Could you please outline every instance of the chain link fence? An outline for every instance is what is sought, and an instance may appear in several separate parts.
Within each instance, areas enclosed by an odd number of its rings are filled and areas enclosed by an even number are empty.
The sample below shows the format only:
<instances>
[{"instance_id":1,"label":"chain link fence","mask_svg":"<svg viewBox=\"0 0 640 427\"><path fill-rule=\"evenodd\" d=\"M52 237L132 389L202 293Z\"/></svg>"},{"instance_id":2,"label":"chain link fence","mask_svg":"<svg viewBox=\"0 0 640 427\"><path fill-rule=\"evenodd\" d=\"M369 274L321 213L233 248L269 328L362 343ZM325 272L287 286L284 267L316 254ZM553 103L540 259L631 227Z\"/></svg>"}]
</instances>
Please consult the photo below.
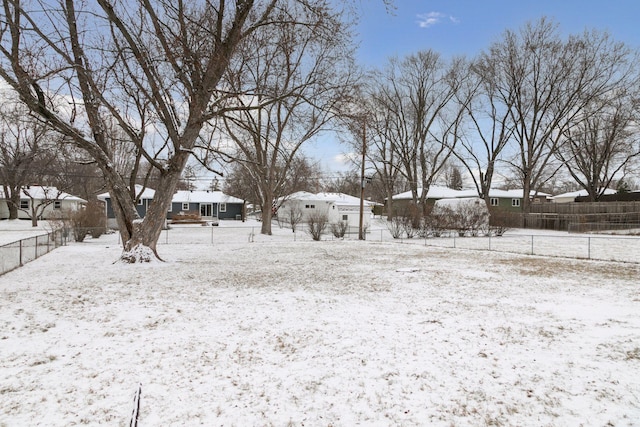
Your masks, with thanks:
<instances>
[{"instance_id":1,"label":"chain link fence","mask_svg":"<svg viewBox=\"0 0 640 427\"><path fill-rule=\"evenodd\" d=\"M501 236L472 236L460 237L456 232L438 237L393 238L389 230L383 226L377 225L368 228L365 233L366 240L404 244L418 244L428 246L472 250L492 251L569 258L640 263L640 237L635 236L554 234L527 234L525 230L507 233ZM176 227L163 231L158 245L187 244L204 244L217 246L216 250L224 245L246 243L270 243L298 241L309 242L313 240L303 224L294 232L287 227L279 227L274 223L272 228L273 234L269 236L261 234L260 226L226 227ZM343 237L335 237L327 227L320 240L326 241L335 240L358 240L358 227L351 227Z\"/></svg>"},{"instance_id":2,"label":"chain link fence","mask_svg":"<svg viewBox=\"0 0 640 427\"><path fill-rule=\"evenodd\" d=\"M0 276L38 258L54 249L67 244L68 234L68 230L64 228L49 232L45 234L23 239L0 246Z\"/></svg>"},{"instance_id":3,"label":"chain link fence","mask_svg":"<svg viewBox=\"0 0 640 427\"><path fill-rule=\"evenodd\" d=\"M366 240L459 249L504 252L555 257L640 263L640 238L633 236L555 235L515 233L507 233L501 236L461 237L455 233L442 237L393 238L387 228L378 225L367 228L365 234ZM246 243L272 243L297 241L302 242L313 242L312 237L302 225L294 232L289 228L280 227L273 224L273 235L263 235L259 225L236 227L231 226L183 227L174 227L162 231L158 245L198 244L215 246L211 250L223 250L226 245ZM49 233L24 239L0 246L0 275L15 269L67 243L71 235L68 229L59 229ZM327 229L320 240L347 240L357 241L359 236L358 227L350 227L343 237L336 237Z\"/></svg>"}]
</instances>

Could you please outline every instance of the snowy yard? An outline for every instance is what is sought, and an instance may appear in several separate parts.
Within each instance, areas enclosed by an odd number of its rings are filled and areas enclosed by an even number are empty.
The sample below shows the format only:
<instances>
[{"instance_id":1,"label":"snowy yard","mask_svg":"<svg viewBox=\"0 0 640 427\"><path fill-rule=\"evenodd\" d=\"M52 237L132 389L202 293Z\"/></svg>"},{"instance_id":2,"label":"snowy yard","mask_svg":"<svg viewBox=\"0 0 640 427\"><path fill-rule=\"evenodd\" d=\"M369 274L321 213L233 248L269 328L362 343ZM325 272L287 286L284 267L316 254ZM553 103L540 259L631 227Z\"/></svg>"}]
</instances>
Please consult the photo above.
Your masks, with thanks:
<instances>
[{"instance_id":1,"label":"snowy yard","mask_svg":"<svg viewBox=\"0 0 640 427\"><path fill-rule=\"evenodd\" d=\"M158 247L166 262L143 266L114 263L120 252L116 234L62 247L0 278L0 426L128 425L138 384L142 383L140 425L301 426L488 426L639 426L640 419L640 265L555 258L375 241L294 241L285 230L274 230L277 236L251 236L247 229L236 229L240 237L227 244L222 238L207 244L165 243ZM213 230L203 227L191 233L202 233L207 243Z\"/></svg>"}]
</instances>

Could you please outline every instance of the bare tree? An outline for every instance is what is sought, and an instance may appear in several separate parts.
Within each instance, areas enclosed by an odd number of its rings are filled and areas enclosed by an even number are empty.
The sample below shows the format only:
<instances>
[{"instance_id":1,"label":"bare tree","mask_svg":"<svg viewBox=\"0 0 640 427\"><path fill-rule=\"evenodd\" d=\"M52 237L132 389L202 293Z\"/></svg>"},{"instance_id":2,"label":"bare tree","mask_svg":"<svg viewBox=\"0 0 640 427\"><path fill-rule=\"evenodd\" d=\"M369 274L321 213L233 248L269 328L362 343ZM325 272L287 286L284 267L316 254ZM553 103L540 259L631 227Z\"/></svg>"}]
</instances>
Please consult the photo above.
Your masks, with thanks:
<instances>
[{"instance_id":1,"label":"bare tree","mask_svg":"<svg viewBox=\"0 0 640 427\"><path fill-rule=\"evenodd\" d=\"M342 172L337 172L323 182L323 191L348 194L356 197L359 195L361 183L361 178L358 171L354 170Z\"/></svg>"},{"instance_id":2,"label":"bare tree","mask_svg":"<svg viewBox=\"0 0 640 427\"><path fill-rule=\"evenodd\" d=\"M366 87L366 96L360 101L365 110L366 128L365 141L357 145L365 145L365 159L374 170L372 182L374 186L368 186L364 189L370 195L378 189L379 201L387 200L387 218L390 222L395 215L392 196L397 192L401 174L400 166L396 160L397 154L395 147L396 142L400 136L398 129L397 111L390 102L384 90L385 77L381 74L369 78ZM361 139L361 126L350 127L351 135L354 141ZM361 178L355 177L358 190Z\"/></svg>"},{"instance_id":3,"label":"bare tree","mask_svg":"<svg viewBox=\"0 0 640 427\"><path fill-rule=\"evenodd\" d=\"M640 135L638 129L638 96L631 93L631 89L637 86L637 81L625 88L619 88L625 91L611 94L604 100L596 100L584 110L583 117L573 126L564 132L564 139L556 153L576 182L587 191L590 201L597 201L632 162L640 156Z\"/></svg>"},{"instance_id":4,"label":"bare tree","mask_svg":"<svg viewBox=\"0 0 640 427\"><path fill-rule=\"evenodd\" d=\"M456 190L462 190L464 186L464 182L461 171L459 166L455 164L450 162L446 167L444 171L444 178L447 187Z\"/></svg>"},{"instance_id":5,"label":"bare tree","mask_svg":"<svg viewBox=\"0 0 640 427\"><path fill-rule=\"evenodd\" d=\"M380 93L382 104L392 115L388 118L394 123L389 126L392 130L393 146L396 156L397 166L403 176L410 184L414 203L426 209L426 196L430 186L445 165L458 139L462 115L464 108L455 96L466 76L467 71L464 66L464 61L454 60L448 65L434 51L421 51L402 60L392 59L388 68L379 79L382 83Z\"/></svg>"},{"instance_id":6,"label":"bare tree","mask_svg":"<svg viewBox=\"0 0 640 427\"><path fill-rule=\"evenodd\" d=\"M294 204L289 210L287 219L290 225L293 232L295 232L298 224L300 224L304 216L302 209L298 204Z\"/></svg>"},{"instance_id":7,"label":"bare tree","mask_svg":"<svg viewBox=\"0 0 640 427\"><path fill-rule=\"evenodd\" d=\"M263 207L272 210L272 215L276 210L286 200L286 196L299 191L307 191L317 187L320 179L321 172L318 164L311 161L299 154L295 159L292 160L286 170L278 164L274 171L274 176L282 177L282 183L280 187L282 196L273 200L270 205ZM248 168L246 162L237 161L232 163L229 173L226 175L225 184L223 188L225 193L237 197L262 208L260 203L261 197L261 189L256 184L255 178L253 177L251 168Z\"/></svg>"},{"instance_id":8,"label":"bare tree","mask_svg":"<svg viewBox=\"0 0 640 427\"><path fill-rule=\"evenodd\" d=\"M465 129L461 134L454 154L469 173L478 193L490 207L489 191L492 187L494 175L499 161L501 160L503 151L510 141L513 131L513 124L510 113L515 97L507 91L515 91L515 87L505 86L505 93L498 91L498 83L496 79L496 67L493 62L494 58L489 55L481 55L479 59L470 64L470 74L468 83L460 93L461 101L466 106Z\"/></svg>"},{"instance_id":9,"label":"bare tree","mask_svg":"<svg viewBox=\"0 0 640 427\"><path fill-rule=\"evenodd\" d=\"M22 188L22 193L29 199L29 206L26 208L20 208L20 210L26 213L31 220L32 227L37 227L38 221L44 213L45 209L56 202L63 193L60 189L54 187L42 186L38 186L31 188L31 186L26 186Z\"/></svg>"},{"instance_id":10,"label":"bare tree","mask_svg":"<svg viewBox=\"0 0 640 427\"><path fill-rule=\"evenodd\" d=\"M261 207L262 215L261 234L271 234L272 205L274 201L286 195L286 185L290 178L290 171L299 155L301 147L323 130L334 116L338 106L353 89L357 75L353 68L349 31L334 12L328 9L316 17L317 21L313 26L292 26L286 16L280 18L283 24L264 27L244 40L240 56L233 62L224 82L237 96L227 104L235 111L223 116L219 125L227 139L233 142L233 150L220 150L236 161L241 162L251 178L251 184L256 190L256 203ZM302 14L303 10L291 10L286 13Z\"/></svg>"},{"instance_id":11,"label":"bare tree","mask_svg":"<svg viewBox=\"0 0 640 427\"><path fill-rule=\"evenodd\" d=\"M100 169L106 180L124 247L122 259L131 262L146 261L157 257L156 246L173 193L205 123L219 114L230 92L219 83L231 64L237 60L237 47L257 30L287 22L301 24L305 28L321 26L329 9L325 0L300 0L194 1L142 0L133 3L102 0L87 2L64 0L31 4L26 8L21 0L4 0L0 50L1 60L0 75L20 96L30 109L63 135L68 142L84 149ZM135 147L134 157L146 161L159 176L155 196L143 220L138 217L135 191L131 185L132 172L123 177L114 166L114 155L109 144L107 123L116 123Z\"/></svg>"},{"instance_id":12,"label":"bare tree","mask_svg":"<svg viewBox=\"0 0 640 427\"><path fill-rule=\"evenodd\" d=\"M501 41L494 43L483 56L482 61L491 65L494 84L503 107L507 108L514 127L512 137L517 147L510 164L516 170L523 187L523 210L527 213L530 209L530 192L554 174L554 154L564 135L575 123L591 100L611 91L631 70L625 60L629 50L621 44L613 42L608 35L592 32L570 37L564 42L559 36L556 25L545 17L537 22L525 25L519 32L506 31Z\"/></svg>"},{"instance_id":13,"label":"bare tree","mask_svg":"<svg viewBox=\"0 0 640 427\"><path fill-rule=\"evenodd\" d=\"M0 109L0 182L7 202L9 213L9 219L17 219L22 189L27 185L32 184L42 185L54 155L54 135L48 128L31 116L26 108L16 100L5 99Z\"/></svg>"}]
</instances>

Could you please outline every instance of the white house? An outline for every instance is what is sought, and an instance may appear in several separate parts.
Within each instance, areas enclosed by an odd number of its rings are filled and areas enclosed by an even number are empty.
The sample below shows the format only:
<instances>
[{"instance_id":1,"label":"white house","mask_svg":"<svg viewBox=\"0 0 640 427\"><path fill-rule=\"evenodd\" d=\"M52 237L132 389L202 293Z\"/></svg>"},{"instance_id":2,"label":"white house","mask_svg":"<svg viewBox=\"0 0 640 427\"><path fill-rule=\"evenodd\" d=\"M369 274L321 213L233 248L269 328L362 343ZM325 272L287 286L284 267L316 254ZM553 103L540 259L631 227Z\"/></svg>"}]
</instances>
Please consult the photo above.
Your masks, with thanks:
<instances>
[{"instance_id":1,"label":"white house","mask_svg":"<svg viewBox=\"0 0 640 427\"><path fill-rule=\"evenodd\" d=\"M342 221L346 221L349 227L359 227L360 215L360 199L356 197L341 193L329 193L323 192L314 194L309 192L301 191L290 195L284 198L277 211L277 219L284 222L290 222L292 212L302 214L301 222L307 222L310 216L316 214L326 214L330 224ZM363 227L367 229L371 220L372 210L374 203L364 200L363 223Z\"/></svg>"},{"instance_id":2,"label":"white house","mask_svg":"<svg viewBox=\"0 0 640 427\"><path fill-rule=\"evenodd\" d=\"M18 214L18 219L30 219L34 208L38 219L58 219L70 212L76 211L86 204L87 201L79 197L74 196L51 186L25 186L21 191ZM0 188L0 219L8 219L9 215L8 201L2 188Z\"/></svg>"},{"instance_id":3,"label":"white house","mask_svg":"<svg viewBox=\"0 0 640 427\"><path fill-rule=\"evenodd\" d=\"M554 203L570 203L575 202L576 197L584 197L588 196L587 190L583 189L582 190L571 192L561 194L550 197L550 200ZM605 189L603 194L608 195L617 193L615 189Z\"/></svg>"}]
</instances>

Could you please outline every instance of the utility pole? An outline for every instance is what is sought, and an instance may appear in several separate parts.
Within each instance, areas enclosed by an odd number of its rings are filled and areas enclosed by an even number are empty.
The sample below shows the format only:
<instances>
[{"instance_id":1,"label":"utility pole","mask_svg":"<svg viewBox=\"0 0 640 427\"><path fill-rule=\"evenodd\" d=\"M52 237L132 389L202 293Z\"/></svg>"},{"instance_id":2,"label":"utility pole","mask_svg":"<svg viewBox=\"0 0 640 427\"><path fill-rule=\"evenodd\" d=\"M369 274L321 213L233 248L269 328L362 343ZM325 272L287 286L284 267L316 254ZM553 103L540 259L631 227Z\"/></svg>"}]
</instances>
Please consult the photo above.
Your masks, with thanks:
<instances>
[{"instance_id":1,"label":"utility pole","mask_svg":"<svg viewBox=\"0 0 640 427\"><path fill-rule=\"evenodd\" d=\"M366 122L364 114L362 118L363 137L362 144L361 176L361 186L360 201L359 224L359 240L365 240L364 229L364 200L365 178L365 167L366 145Z\"/></svg>"}]
</instances>

